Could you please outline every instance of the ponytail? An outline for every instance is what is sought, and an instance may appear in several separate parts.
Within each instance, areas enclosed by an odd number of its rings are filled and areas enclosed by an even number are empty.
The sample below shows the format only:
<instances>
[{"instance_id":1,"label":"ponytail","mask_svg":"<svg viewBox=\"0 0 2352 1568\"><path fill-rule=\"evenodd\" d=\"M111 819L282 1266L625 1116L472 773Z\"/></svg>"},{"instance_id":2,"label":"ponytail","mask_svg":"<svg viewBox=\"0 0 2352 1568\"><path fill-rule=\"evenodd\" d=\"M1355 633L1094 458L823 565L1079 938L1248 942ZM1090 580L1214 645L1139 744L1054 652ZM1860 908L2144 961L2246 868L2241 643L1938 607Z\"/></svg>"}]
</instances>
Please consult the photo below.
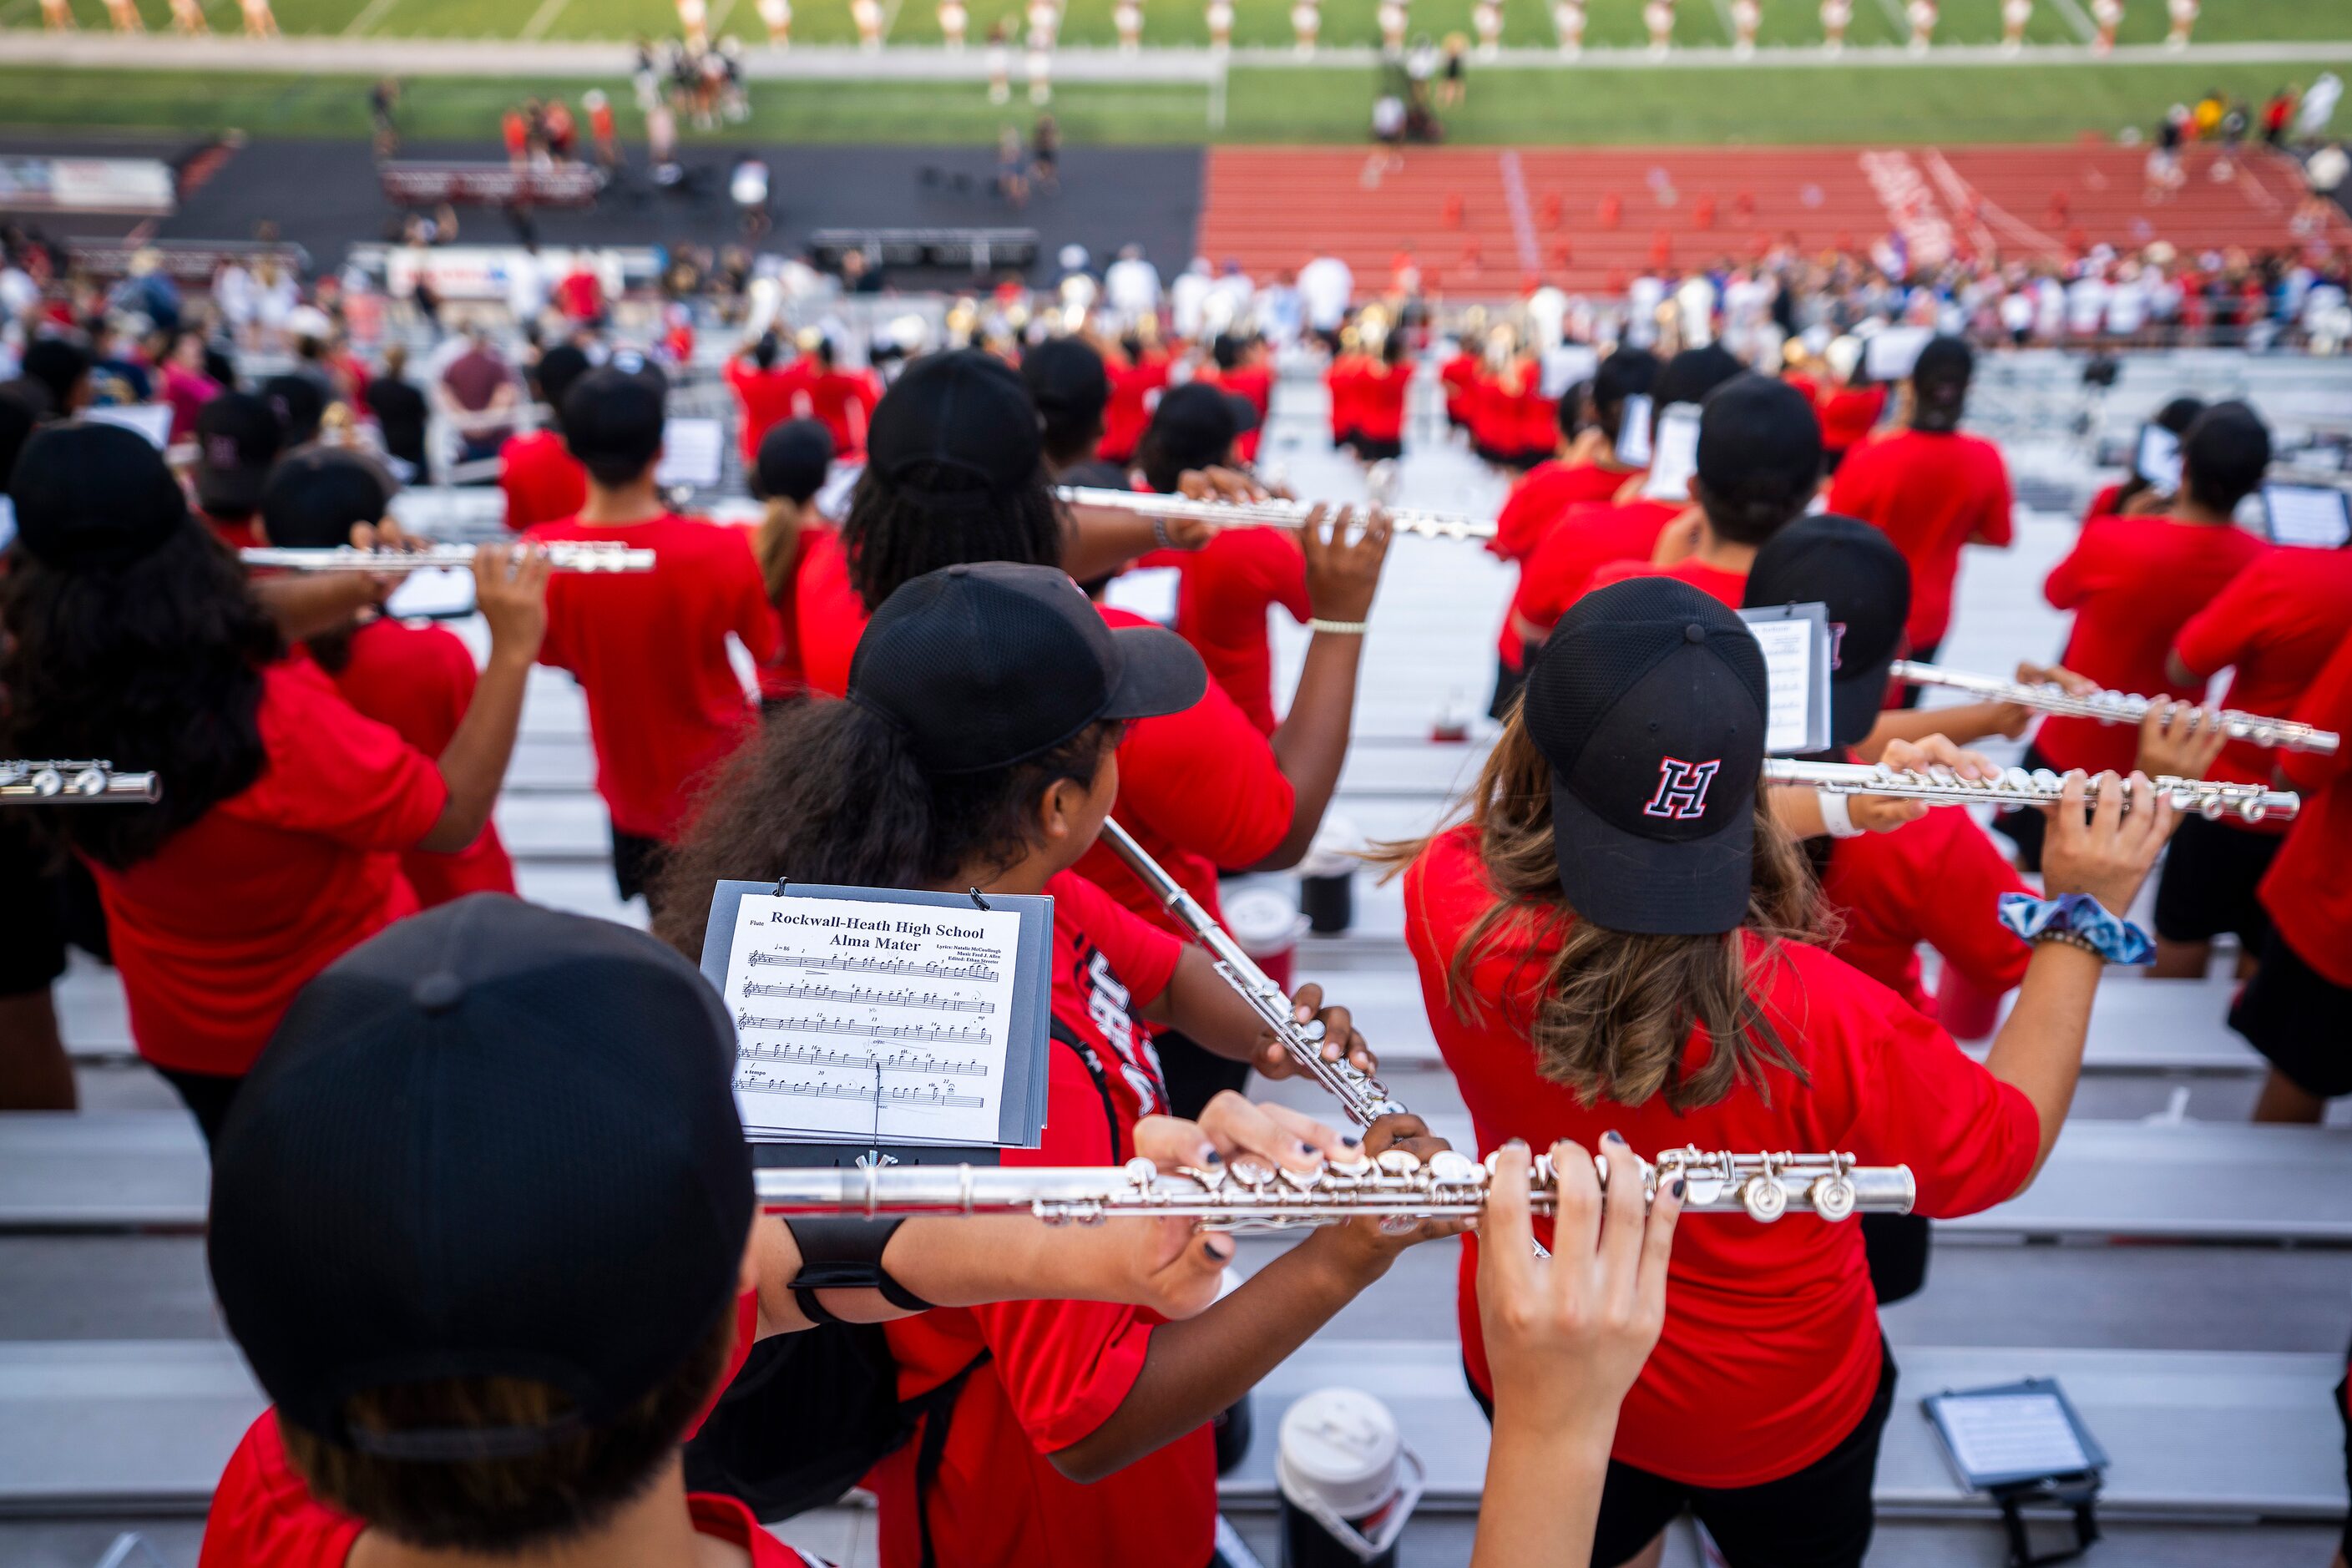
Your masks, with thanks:
<instances>
[{"instance_id":1,"label":"ponytail","mask_svg":"<svg viewBox=\"0 0 2352 1568\"><path fill-rule=\"evenodd\" d=\"M772 497L765 502L765 512L754 536L754 548L770 604L781 605L793 595L803 529L803 507L790 497Z\"/></svg>"}]
</instances>

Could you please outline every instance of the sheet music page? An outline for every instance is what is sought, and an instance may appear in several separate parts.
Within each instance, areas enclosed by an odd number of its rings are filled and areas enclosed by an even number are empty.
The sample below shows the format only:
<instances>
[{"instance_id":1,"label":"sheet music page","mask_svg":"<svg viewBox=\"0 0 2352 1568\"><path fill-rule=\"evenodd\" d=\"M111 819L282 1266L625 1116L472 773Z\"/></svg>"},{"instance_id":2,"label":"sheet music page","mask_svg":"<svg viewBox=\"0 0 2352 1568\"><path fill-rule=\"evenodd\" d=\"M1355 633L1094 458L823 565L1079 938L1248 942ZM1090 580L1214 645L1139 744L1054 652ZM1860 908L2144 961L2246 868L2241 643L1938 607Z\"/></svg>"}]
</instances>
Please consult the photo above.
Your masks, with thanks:
<instances>
[{"instance_id":1,"label":"sheet music page","mask_svg":"<svg viewBox=\"0 0 2352 1568\"><path fill-rule=\"evenodd\" d=\"M1701 412L1696 404L1670 405L1658 417L1649 475L1642 493L1647 498L1679 503L1690 500L1689 483L1696 471Z\"/></svg>"},{"instance_id":2,"label":"sheet music page","mask_svg":"<svg viewBox=\"0 0 2352 1568\"><path fill-rule=\"evenodd\" d=\"M2181 480L2181 460L2179 437L2163 426L2151 423L2141 426L2134 460L2134 469L2138 477L2167 494L2178 492Z\"/></svg>"},{"instance_id":3,"label":"sheet music page","mask_svg":"<svg viewBox=\"0 0 2352 1568\"><path fill-rule=\"evenodd\" d=\"M1813 666L1814 623L1807 618L1748 621L1748 626L1764 653L1769 683L1769 703L1765 749L1771 753L1798 753L1810 750L1811 704L1816 680Z\"/></svg>"},{"instance_id":4,"label":"sheet music page","mask_svg":"<svg viewBox=\"0 0 2352 1568\"><path fill-rule=\"evenodd\" d=\"M701 417L676 417L666 420L663 436L663 451L656 471L656 483L665 489L679 486L706 489L720 483L724 447L724 430L719 419Z\"/></svg>"},{"instance_id":5,"label":"sheet music page","mask_svg":"<svg viewBox=\"0 0 2352 1568\"><path fill-rule=\"evenodd\" d=\"M2331 550L2344 546L2352 533L2352 500L2342 491L2324 487L2266 483L2263 490L2271 537L2275 544Z\"/></svg>"},{"instance_id":6,"label":"sheet music page","mask_svg":"<svg viewBox=\"0 0 2352 1568\"><path fill-rule=\"evenodd\" d=\"M1647 468L1652 453L1653 401L1647 394L1631 394L1624 398L1621 416L1620 431L1615 448L1616 460L1630 468Z\"/></svg>"},{"instance_id":7,"label":"sheet music page","mask_svg":"<svg viewBox=\"0 0 2352 1568\"><path fill-rule=\"evenodd\" d=\"M768 895L741 898L722 995L739 1033L735 1092L747 1132L818 1138L999 1144L1021 920L1016 912Z\"/></svg>"},{"instance_id":8,"label":"sheet music page","mask_svg":"<svg viewBox=\"0 0 2352 1568\"><path fill-rule=\"evenodd\" d=\"M169 404L147 404L143 405L92 406L83 411L83 416L90 422L113 425L129 429L142 436L160 451L167 447L173 412Z\"/></svg>"},{"instance_id":9,"label":"sheet music page","mask_svg":"<svg viewBox=\"0 0 2352 1568\"><path fill-rule=\"evenodd\" d=\"M1955 1459L1971 1476L2065 1473L2087 1468L2089 1461L2058 1398L2048 1393L2016 1394L1944 1398L1937 1403L1942 1426Z\"/></svg>"},{"instance_id":10,"label":"sheet music page","mask_svg":"<svg viewBox=\"0 0 2352 1568\"><path fill-rule=\"evenodd\" d=\"M1886 383L1899 382L1910 376L1923 349L1934 335L1931 329L1922 326L1889 326L1870 337L1865 344L1864 372L1871 380Z\"/></svg>"}]
</instances>

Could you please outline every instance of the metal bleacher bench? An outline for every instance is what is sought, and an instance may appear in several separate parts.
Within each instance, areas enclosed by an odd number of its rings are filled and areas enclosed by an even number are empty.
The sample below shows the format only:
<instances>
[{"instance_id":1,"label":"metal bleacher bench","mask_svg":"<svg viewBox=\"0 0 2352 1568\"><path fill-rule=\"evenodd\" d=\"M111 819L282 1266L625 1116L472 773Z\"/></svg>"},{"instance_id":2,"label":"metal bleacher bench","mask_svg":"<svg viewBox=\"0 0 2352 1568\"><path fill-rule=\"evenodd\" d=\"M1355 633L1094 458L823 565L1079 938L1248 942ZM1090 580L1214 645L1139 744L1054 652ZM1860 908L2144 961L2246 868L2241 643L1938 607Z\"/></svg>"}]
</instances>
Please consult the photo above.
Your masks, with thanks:
<instances>
[{"instance_id":1,"label":"metal bleacher bench","mask_svg":"<svg viewBox=\"0 0 2352 1568\"><path fill-rule=\"evenodd\" d=\"M2342 1370L2339 1357L2318 1353L2146 1352L1905 1347L1896 1350L1902 1382L1880 1459L1875 1493L1882 1510L1956 1517L1991 1512L1956 1486L1916 1404L1923 1394L2045 1374L2058 1378L2114 1459L2102 1505L2111 1515L2306 1519L2339 1516L2346 1506L2330 1387ZM201 1512L230 1451L264 1404L232 1344L197 1341L0 1343L0 1515L48 1517L102 1512ZM1477 1507L1488 1438L1487 1426L1466 1392L1453 1342L1324 1338L1309 1342L1258 1386L1256 1441L1220 1490L1227 1509L1272 1508L1275 1416L1299 1394L1333 1384L1365 1388L1388 1403L1429 1472L1424 1507L1465 1510Z\"/></svg>"}]
</instances>

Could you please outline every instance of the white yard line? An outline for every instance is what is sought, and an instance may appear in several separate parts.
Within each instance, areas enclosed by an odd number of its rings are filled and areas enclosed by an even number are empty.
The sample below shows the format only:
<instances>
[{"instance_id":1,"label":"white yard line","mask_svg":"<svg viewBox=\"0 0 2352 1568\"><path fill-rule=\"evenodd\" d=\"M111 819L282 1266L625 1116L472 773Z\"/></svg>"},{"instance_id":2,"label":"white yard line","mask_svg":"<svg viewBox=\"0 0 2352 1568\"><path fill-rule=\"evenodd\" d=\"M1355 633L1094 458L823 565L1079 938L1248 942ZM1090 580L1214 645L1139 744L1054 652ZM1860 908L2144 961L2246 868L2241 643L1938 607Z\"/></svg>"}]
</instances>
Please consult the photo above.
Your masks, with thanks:
<instances>
[{"instance_id":1,"label":"white yard line","mask_svg":"<svg viewBox=\"0 0 2352 1568\"><path fill-rule=\"evenodd\" d=\"M2076 0L2053 0L2053 7L2083 43L2091 43L2095 37L2096 26Z\"/></svg>"},{"instance_id":2,"label":"white yard line","mask_svg":"<svg viewBox=\"0 0 2352 1568\"><path fill-rule=\"evenodd\" d=\"M553 23L569 4L569 0L542 0L518 33L519 39L526 41L535 40L544 37Z\"/></svg>"},{"instance_id":3,"label":"white yard line","mask_svg":"<svg viewBox=\"0 0 2352 1568\"><path fill-rule=\"evenodd\" d=\"M342 36L351 38L362 38L382 21L396 4L398 0L369 0L368 4L355 16L343 30Z\"/></svg>"},{"instance_id":4,"label":"white yard line","mask_svg":"<svg viewBox=\"0 0 2352 1568\"><path fill-rule=\"evenodd\" d=\"M1880 0L1881 8L1889 20L1898 41L1906 44L1910 34L1910 26L1901 0Z\"/></svg>"}]
</instances>

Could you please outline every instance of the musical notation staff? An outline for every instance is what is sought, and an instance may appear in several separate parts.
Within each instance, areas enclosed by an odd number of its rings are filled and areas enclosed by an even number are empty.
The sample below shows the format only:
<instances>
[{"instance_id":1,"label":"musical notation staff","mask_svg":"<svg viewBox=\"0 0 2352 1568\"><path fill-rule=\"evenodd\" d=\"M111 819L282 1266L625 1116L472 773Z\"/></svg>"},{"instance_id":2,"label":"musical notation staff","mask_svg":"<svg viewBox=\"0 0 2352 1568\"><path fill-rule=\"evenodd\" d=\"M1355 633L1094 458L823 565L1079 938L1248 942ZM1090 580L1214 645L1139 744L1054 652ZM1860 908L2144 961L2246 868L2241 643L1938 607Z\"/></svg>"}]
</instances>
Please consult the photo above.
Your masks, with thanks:
<instances>
[{"instance_id":1,"label":"musical notation staff","mask_svg":"<svg viewBox=\"0 0 2352 1568\"><path fill-rule=\"evenodd\" d=\"M847 973L887 974L995 984L999 977L993 969L983 963L959 964L845 956L807 956L752 951L747 957L752 966L771 965Z\"/></svg>"},{"instance_id":2,"label":"musical notation staff","mask_svg":"<svg viewBox=\"0 0 2352 1568\"><path fill-rule=\"evenodd\" d=\"M836 989L819 984L789 983L778 984L752 982L742 986L746 996L769 996L824 1002L842 1002L878 1007L917 1008L935 1012L965 1012L980 1015L992 1014L997 1008L993 1002L903 989L879 992L856 986Z\"/></svg>"},{"instance_id":3,"label":"musical notation staff","mask_svg":"<svg viewBox=\"0 0 2352 1568\"><path fill-rule=\"evenodd\" d=\"M814 1066L856 1068L862 1070L987 1077L991 1069L988 1063L976 1060L942 1060L926 1054L911 1054L903 1050L887 1056L832 1050L808 1046L768 1047L744 1041L739 1047L739 1056Z\"/></svg>"},{"instance_id":4,"label":"musical notation staff","mask_svg":"<svg viewBox=\"0 0 2352 1568\"><path fill-rule=\"evenodd\" d=\"M883 1040L904 1040L952 1045L986 1045L990 1037L986 1030L930 1025L891 1026L816 1018L771 1018L739 1011L737 1021L739 1029L761 1029L788 1033L843 1035Z\"/></svg>"},{"instance_id":5,"label":"musical notation staff","mask_svg":"<svg viewBox=\"0 0 2352 1568\"><path fill-rule=\"evenodd\" d=\"M743 1090L822 1100L846 1100L875 1104L877 1108L899 1107L980 1108L986 1103L982 1096L958 1094L939 1084L903 1087L855 1085L777 1079L750 1067L740 1070L735 1087Z\"/></svg>"}]
</instances>

